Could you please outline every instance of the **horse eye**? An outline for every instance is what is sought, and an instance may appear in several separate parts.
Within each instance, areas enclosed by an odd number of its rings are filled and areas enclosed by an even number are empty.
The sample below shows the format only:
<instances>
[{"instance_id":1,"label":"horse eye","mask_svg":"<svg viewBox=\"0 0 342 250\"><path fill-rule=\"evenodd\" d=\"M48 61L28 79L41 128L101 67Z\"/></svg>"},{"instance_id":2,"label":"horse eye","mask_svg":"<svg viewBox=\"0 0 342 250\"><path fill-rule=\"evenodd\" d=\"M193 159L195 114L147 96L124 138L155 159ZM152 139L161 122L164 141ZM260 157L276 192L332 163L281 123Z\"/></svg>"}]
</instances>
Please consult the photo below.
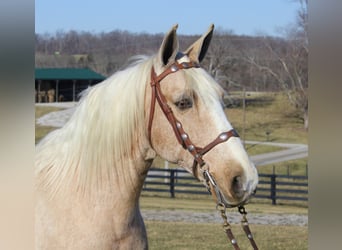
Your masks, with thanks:
<instances>
[{"instance_id":1,"label":"horse eye","mask_svg":"<svg viewBox=\"0 0 342 250\"><path fill-rule=\"evenodd\" d=\"M184 98L174 103L178 109L183 110L187 109L192 108L193 103L191 98Z\"/></svg>"}]
</instances>

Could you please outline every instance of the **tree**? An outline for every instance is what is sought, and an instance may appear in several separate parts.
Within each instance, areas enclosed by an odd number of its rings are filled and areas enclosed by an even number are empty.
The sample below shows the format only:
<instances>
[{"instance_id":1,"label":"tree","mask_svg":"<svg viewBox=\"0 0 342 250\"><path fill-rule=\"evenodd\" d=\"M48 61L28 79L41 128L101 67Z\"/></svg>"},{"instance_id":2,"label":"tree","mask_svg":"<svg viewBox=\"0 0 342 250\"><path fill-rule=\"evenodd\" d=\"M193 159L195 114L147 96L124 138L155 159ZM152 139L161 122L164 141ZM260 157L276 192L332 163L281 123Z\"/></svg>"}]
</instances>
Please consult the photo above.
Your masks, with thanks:
<instances>
[{"instance_id":1,"label":"tree","mask_svg":"<svg viewBox=\"0 0 342 250\"><path fill-rule=\"evenodd\" d=\"M307 19L307 0L298 0L300 4L300 8L297 14L296 24L288 27L284 30L286 39L268 37L264 38L264 46L268 52L268 57L266 61L264 56L260 57L250 54L246 57L246 60L261 71L271 76L279 86L286 94L290 103L299 111L304 124L304 128L308 129L309 124L308 111L308 52Z\"/></svg>"},{"instance_id":2,"label":"tree","mask_svg":"<svg viewBox=\"0 0 342 250\"><path fill-rule=\"evenodd\" d=\"M215 37L212 42L206 58L205 57L204 65L208 71L223 88L228 91L232 88L236 88L236 85L240 87L250 81L246 79L247 75L245 74L246 70L246 63L241 59L240 50L239 48L245 39L244 37L235 36L231 30L226 31L219 28L215 33Z\"/></svg>"}]
</instances>

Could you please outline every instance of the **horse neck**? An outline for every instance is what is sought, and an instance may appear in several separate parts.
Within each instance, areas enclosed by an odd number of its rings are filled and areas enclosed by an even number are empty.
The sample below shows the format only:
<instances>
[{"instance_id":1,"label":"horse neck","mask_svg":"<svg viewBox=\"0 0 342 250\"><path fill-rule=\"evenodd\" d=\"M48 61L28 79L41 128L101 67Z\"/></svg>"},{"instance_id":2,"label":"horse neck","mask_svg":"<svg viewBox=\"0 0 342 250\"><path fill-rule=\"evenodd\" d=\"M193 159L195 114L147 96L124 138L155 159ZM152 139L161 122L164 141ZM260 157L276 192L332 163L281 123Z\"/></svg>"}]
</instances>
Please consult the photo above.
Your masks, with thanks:
<instances>
[{"instance_id":1,"label":"horse neck","mask_svg":"<svg viewBox=\"0 0 342 250\"><path fill-rule=\"evenodd\" d=\"M152 163L150 160L146 161L144 156L142 155L134 159L131 159L124 164L121 169L124 171L120 172L118 170L113 178L108 178L109 183L103 186L107 189L106 193L113 195L113 198L118 201L124 203L129 203L134 207L138 201L147 173Z\"/></svg>"},{"instance_id":2,"label":"horse neck","mask_svg":"<svg viewBox=\"0 0 342 250\"><path fill-rule=\"evenodd\" d=\"M46 168L39 172L38 176L38 192L42 193L50 199L58 203L62 201L70 204L75 203L92 205L100 204L106 207L113 207L115 212L124 209L133 213L138 209L138 201L146 175L152 162L152 158L147 159L146 154L141 154L128 160L126 159L124 163L118 161L116 166L112 166L114 170L110 176L107 172L98 173L96 181L84 184L77 181L75 177L79 175L80 168L74 168L74 174L60 183L54 183L59 186L57 190L55 185L51 185L51 178L50 174L54 175L51 168ZM149 148L146 152L150 152Z\"/></svg>"}]
</instances>

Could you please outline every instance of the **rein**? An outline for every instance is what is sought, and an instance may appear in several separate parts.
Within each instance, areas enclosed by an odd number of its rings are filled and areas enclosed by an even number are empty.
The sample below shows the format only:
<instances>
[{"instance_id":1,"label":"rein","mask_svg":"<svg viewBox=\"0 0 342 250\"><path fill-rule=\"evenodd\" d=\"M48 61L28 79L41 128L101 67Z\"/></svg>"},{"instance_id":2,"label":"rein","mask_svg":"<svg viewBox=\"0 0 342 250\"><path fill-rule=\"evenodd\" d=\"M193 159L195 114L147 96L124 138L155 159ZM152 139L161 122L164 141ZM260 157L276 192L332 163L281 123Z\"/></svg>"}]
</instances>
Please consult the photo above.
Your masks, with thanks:
<instances>
[{"instance_id":1,"label":"rein","mask_svg":"<svg viewBox=\"0 0 342 250\"><path fill-rule=\"evenodd\" d=\"M226 202L223 195L215 181L214 177L209 173L209 167L203 159L203 155L208 152L217 145L226 141L231 137L240 137L234 128L230 130L219 134L217 138L202 148L193 144L188 134L184 130L182 124L175 116L171 108L167 103L167 101L161 90L160 81L168 75L183 69L196 68L200 68L199 64L195 62L185 62L179 63L178 60L159 75L157 76L153 67L151 71L151 85L152 91L149 120L148 125L148 136L151 146L152 144L151 137L151 133L155 109L156 99L160 107L169 122L180 145L191 153L194 158L192 169L193 175L197 178L198 169L200 170L205 180L205 184L210 194L214 195L211 189L213 189L216 197L217 205L216 206L220 213L223 220L223 228L234 249L238 250L240 249L232 232L230 224L228 222L226 212L226 208L230 208L233 207ZM246 217L247 213L243 206L239 206L239 212L243 216L241 223L244 231L251 244L255 250L258 249L248 225L248 222Z\"/></svg>"}]
</instances>

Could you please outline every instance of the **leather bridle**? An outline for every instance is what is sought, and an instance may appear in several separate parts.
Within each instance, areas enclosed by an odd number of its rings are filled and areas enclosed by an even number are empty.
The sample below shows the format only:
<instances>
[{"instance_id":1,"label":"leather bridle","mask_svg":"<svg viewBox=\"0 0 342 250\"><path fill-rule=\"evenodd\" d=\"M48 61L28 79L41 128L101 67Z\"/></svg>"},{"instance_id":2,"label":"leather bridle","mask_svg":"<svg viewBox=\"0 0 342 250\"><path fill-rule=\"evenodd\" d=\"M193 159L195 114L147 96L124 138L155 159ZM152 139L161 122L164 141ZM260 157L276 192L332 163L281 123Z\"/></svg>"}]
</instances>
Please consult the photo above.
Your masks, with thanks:
<instances>
[{"instance_id":1,"label":"leather bridle","mask_svg":"<svg viewBox=\"0 0 342 250\"><path fill-rule=\"evenodd\" d=\"M182 147L190 152L194 158L193 167L192 166L193 175L197 178L197 166L199 165L203 173L205 179L207 183L211 180L214 180L205 167L203 167L207 165L203 159L203 155L208 152L217 145L226 141L231 137L239 137L238 133L233 129L226 132L221 133L217 138L202 148L195 145L191 140L189 135L185 132L181 122L176 118L171 108L168 104L166 99L161 90L160 81L170 74L171 74L183 69L196 68L200 67L198 63L192 62L186 62L178 63L177 61L169 67L159 75L157 76L153 67L151 71L151 83L152 93L150 109L150 113L148 127L148 137L152 146L151 133L155 108L156 99L160 107L173 129L175 135L179 143Z\"/></svg>"},{"instance_id":2,"label":"leather bridle","mask_svg":"<svg viewBox=\"0 0 342 250\"><path fill-rule=\"evenodd\" d=\"M209 167L204 160L203 156L217 145L226 141L232 137L240 137L234 128L226 132L219 134L218 137L204 147L199 147L194 144L184 129L181 122L176 118L173 112L161 90L160 83L162 79L171 74L183 69L196 68L200 68L199 64L195 62L184 62L180 63L176 61L160 74L158 76L155 72L154 67L152 67L151 74L151 80L150 84L152 89L150 112L148 124L148 138L151 145L152 146L151 134L155 108L156 99L160 107L171 126L180 145L185 149L189 151L194 158L192 169L193 175L197 178L198 166L203 175L208 191L212 194L210 186L211 186L215 193L217 202L217 209L219 210L224 222L223 225L224 230L230 242L236 250L240 249L232 232L231 227L227 220L226 208L233 207L227 203L214 178L209 171ZM244 231L254 249L258 249L248 225L248 222L246 217L247 213L243 206L239 206L239 211L243 216L241 223Z\"/></svg>"}]
</instances>

